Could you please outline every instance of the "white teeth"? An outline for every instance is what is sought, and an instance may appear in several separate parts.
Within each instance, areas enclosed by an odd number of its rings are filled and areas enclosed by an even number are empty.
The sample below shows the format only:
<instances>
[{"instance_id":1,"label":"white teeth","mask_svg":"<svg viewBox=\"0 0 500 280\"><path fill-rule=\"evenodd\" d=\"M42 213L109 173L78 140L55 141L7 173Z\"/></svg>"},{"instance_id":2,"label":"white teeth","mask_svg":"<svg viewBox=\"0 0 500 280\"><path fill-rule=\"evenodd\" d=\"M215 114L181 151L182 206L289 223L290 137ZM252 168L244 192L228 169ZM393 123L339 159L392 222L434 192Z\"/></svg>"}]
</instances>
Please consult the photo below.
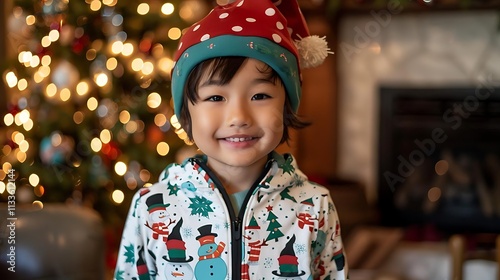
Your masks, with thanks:
<instances>
[{"instance_id":1,"label":"white teeth","mask_svg":"<svg viewBox=\"0 0 500 280\"><path fill-rule=\"evenodd\" d=\"M248 141L252 139L252 137L249 137L245 138L226 138L227 141L234 142L239 142Z\"/></svg>"}]
</instances>

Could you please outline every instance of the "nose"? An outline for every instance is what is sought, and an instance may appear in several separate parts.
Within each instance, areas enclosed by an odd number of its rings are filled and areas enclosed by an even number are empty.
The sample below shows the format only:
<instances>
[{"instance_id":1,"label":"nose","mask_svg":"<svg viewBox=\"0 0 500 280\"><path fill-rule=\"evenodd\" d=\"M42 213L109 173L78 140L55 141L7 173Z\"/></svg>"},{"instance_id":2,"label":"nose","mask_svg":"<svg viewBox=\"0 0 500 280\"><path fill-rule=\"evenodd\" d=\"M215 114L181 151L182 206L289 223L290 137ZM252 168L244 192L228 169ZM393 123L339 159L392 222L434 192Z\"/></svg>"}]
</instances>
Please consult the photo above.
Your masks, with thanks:
<instances>
[{"instance_id":1,"label":"nose","mask_svg":"<svg viewBox=\"0 0 500 280\"><path fill-rule=\"evenodd\" d=\"M231 127L246 127L251 125L251 112L248 104L241 100L233 100L233 102L229 102L227 109L227 124Z\"/></svg>"}]
</instances>

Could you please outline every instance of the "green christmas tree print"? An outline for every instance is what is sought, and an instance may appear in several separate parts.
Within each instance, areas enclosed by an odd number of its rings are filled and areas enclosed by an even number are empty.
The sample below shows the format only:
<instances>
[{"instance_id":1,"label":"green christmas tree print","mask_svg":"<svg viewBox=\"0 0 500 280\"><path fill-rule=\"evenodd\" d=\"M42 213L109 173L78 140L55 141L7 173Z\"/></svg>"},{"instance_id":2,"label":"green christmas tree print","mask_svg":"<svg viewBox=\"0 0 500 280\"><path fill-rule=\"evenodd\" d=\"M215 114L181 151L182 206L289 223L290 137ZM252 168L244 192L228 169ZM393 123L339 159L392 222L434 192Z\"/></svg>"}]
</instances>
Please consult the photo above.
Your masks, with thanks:
<instances>
[{"instance_id":1,"label":"green christmas tree print","mask_svg":"<svg viewBox=\"0 0 500 280\"><path fill-rule=\"evenodd\" d=\"M286 159L285 163L279 166L283 171L283 173L287 173L291 175L292 173L295 169L293 165L292 164L292 158L290 157Z\"/></svg>"},{"instance_id":2,"label":"green christmas tree print","mask_svg":"<svg viewBox=\"0 0 500 280\"><path fill-rule=\"evenodd\" d=\"M282 200L288 199L294 201L292 202L296 202L295 198L289 194L290 189L289 188L285 188L284 190L280 192L281 201Z\"/></svg>"},{"instance_id":3,"label":"green christmas tree print","mask_svg":"<svg viewBox=\"0 0 500 280\"><path fill-rule=\"evenodd\" d=\"M269 226L268 224L267 230L269 233L268 237L267 237L266 241L268 241L272 239L278 240L278 238L284 236L280 229L283 226L277 221L278 217L271 211L269 211L269 215L268 216L267 221L269 221Z\"/></svg>"},{"instance_id":4,"label":"green christmas tree print","mask_svg":"<svg viewBox=\"0 0 500 280\"><path fill-rule=\"evenodd\" d=\"M191 207L191 215L199 215L204 217L209 218L209 212L213 212L213 210L210 206L213 202L203 197L197 196L194 198L190 198L191 203L189 207L190 209Z\"/></svg>"},{"instance_id":5,"label":"green christmas tree print","mask_svg":"<svg viewBox=\"0 0 500 280\"><path fill-rule=\"evenodd\" d=\"M124 247L125 248L125 252L124 255L126 258L125 262L128 263L134 263L134 248L132 244L129 245Z\"/></svg>"}]
</instances>

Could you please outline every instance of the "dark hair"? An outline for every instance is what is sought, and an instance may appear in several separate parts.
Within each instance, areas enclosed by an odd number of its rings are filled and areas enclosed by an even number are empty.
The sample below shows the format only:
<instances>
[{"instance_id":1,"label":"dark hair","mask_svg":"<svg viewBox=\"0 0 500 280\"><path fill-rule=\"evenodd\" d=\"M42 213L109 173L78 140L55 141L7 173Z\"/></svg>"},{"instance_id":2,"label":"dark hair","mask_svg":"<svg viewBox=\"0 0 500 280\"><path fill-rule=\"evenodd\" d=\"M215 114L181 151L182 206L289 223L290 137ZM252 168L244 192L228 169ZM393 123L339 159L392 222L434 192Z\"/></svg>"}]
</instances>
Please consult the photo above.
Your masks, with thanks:
<instances>
[{"instance_id":1,"label":"dark hair","mask_svg":"<svg viewBox=\"0 0 500 280\"><path fill-rule=\"evenodd\" d=\"M247 59L247 57L217 57L202 62L195 67L190 73L187 79L183 94L183 100L181 109L179 122L186 132L189 139L193 141L191 125L191 117L187 105L189 101L193 105L198 102L199 98L197 90L203 75L207 70L211 71L209 79L215 76L219 77L222 85L228 84ZM280 143L288 142L290 138L289 131L289 127L295 129L300 129L308 126L310 123L300 119L298 115L294 112L287 94L286 95L284 109L284 131ZM266 64L266 68L258 70L269 75L266 78L275 83L283 83L276 71Z\"/></svg>"}]
</instances>

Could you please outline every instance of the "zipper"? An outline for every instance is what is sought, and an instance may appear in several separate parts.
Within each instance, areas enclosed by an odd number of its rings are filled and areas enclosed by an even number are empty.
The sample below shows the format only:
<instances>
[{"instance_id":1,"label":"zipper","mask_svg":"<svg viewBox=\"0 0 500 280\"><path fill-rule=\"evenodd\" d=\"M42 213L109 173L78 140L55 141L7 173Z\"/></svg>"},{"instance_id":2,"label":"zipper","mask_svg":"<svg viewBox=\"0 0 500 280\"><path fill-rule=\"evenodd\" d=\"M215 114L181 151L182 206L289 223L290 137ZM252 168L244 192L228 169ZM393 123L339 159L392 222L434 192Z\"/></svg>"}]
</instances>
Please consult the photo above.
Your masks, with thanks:
<instances>
[{"instance_id":1,"label":"zipper","mask_svg":"<svg viewBox=\"0 0 500 280\"><path fill-rule=\"evenodd\" d=\"M239 218L241 217L237 217L233 222L233 228L236 240L240 240L242 236L241 226L242 222L243 221Z\"/></svg>"},{"instance_id":2,"label":"zipper","mask_svg":"<svg viewBox=\"0 0 500 280\"><path fill-rule=\"evenodd\" d=\"M219 179L205 163L197 158L190 158L189 161L197 164L207 173L221 194L224 201L230 217L231 231L231 238L232 244L231 248L232 278L229 279L241 279L242 253L242 235L243 219L246 209L247 204L256 188L257 188L262 180L269 171L274 160L269 154L269 158L262 173L259 176L249 190L243 202L238 216L237 217L233 206L228 194Z\"/></svg>"}]
</instances>

